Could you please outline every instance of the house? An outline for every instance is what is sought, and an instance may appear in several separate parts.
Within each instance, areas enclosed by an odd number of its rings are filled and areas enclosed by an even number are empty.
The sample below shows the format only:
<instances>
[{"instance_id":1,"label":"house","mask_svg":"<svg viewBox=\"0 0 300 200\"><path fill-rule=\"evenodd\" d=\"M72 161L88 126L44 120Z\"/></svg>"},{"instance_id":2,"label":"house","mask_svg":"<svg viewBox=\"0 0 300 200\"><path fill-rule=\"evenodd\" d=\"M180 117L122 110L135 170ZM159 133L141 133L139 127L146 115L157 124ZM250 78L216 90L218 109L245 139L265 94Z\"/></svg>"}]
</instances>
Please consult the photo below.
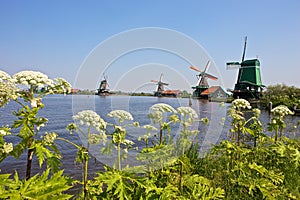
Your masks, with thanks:
<instances>
[{"instance_id":1,"label":"house","mask_svg":"<svg viewBox=\"0 0 300 200\"><path fill-rule=\"evenodd\" d=\"M225 101L227 99L228 95L221 86L212 86L205 90L201 93L201 98L203 99L207 99L211 101Z\"/></svg>"},{"instance_id":2,"label":"house","mask_svg":"<svg viewBox=\"0 0 300 200\"><path fill-rule=\"evenodd\" d=\"M81 90L77 89L74 89L72 88L70 93L73 94L75 94L79 92Z\"/></svg>"}]
</instances>

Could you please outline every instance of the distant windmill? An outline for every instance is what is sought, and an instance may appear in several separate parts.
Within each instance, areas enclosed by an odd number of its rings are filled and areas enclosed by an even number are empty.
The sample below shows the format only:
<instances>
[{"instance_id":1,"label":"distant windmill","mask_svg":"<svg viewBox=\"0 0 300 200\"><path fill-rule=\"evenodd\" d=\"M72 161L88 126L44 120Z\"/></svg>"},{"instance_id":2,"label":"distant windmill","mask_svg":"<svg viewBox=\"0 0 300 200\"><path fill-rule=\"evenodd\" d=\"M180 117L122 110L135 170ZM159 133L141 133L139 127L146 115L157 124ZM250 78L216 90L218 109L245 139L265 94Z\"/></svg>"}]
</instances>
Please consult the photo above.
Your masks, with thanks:
<instances>
[{"instance_id":1,"label":"distant windmill","mask_svg":"<svg viewBox=\"0 0 300 200\"><path fill-rule=\"evenodd\" d=\"M190 66L191 69L196 71L200 73L197 75L198 81L195 87L191 87L194 89L195 89L193 93L193 97L201 98L202 97L201 94L202 92L209 88L209 87L208 83L207 78L214 80L215 80L219 79L217 77L212 75L208 73L207 72L210 66L211 61L209 60L206 65L204 71L202 71L196 67L194 66Z\"/></svg>"},{"instance_id":2,"label":"distant windmill","mask_svg":"<svg viewBox=\"0 0 300 200\"><path fill-rule=\"evenodd\" d=\"M102 96L107 95L109 94L109 90L106 88L109 86L107 81L108 77L103 74L103 79L100 83L100 85L98 89L98 93L97 94Z\"/></svg>"},{"instance_id":3,"label":"distant windmill","mask_svg":"<svg viewBox=\"0 0 300 200\"><path fill-rule=\"evenodd\" d=\"M161 73L159 81L155 80L151 80L151 82L157 83L158 87L157 86L157 90L154 94L154 96L162 96L164 91L164 86L170 85L167 83L162 82L163 73L162 75Z\"/></svg>"}]
</instances>

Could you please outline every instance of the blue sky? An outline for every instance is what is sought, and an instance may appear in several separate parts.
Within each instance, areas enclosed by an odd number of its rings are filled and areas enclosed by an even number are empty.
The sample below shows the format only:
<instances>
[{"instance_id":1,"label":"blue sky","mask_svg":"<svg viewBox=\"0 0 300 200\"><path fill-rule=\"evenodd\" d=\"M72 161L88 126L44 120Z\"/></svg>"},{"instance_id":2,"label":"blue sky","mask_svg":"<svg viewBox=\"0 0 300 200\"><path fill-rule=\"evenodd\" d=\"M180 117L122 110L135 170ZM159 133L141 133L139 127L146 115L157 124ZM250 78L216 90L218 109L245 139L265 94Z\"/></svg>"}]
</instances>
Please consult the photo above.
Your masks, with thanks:
<instances>
[{"instance_id":1,"label":"blue sky","mask_svg":"<svg viewBox=\"0 0 300 200\"><path fill-rule=\"evenodd\" d=\"M226 88L233 88L236 80L237 70L226 70L225 63L229 61L241 61L244 36L248 35L246 58L260 58L261 64L262 82L266 85L271 85L279 83L300 87L299 75L300 71L298 59L300 55L300 1L294 0L280 0L276 1L266 0L243 1L237 0L220 1L215 0L199 1L158 0L148 1L135 0L129 1L78 1L74 0L52 1L25 1L4 0L0 2L0 69L12 74L22 70L36 70L41 71L52 77L63 77L75 84L78 71L93 50L102 42L115 35L128 30L146 27L158 27L177 31L195 40L207 53L214 62L214 66L210 67L210 72L220 77L221 81L216 83L210 81L210 85L221 84ZM117 90L154 90L155 86L149 84L150 79L159 79L160 73L164 73L164 80L170 83L170 89L186 89L191 91L190 86L197 82L194 72L188 68L189 64L175 56L159 51L146 50L146 51L133 53L115 62L107 71L111 88ZM181 85L180 79L173 79L176 73L182 75L187 82ZM98 83L93 83L80 86L94 90ZM149 69L149 63L156 63L151 72L143 73ZM167 72L170 66L175 68L172 72ZM124 73L129 73L128 78L124 78ZM130 74L133 70L137 69L134 74ZM198 66L201 70L205 66ZM162 66L168 66L162 70ZM135 78L141 81L135 82Z\"/></svg>"}]
</instances>

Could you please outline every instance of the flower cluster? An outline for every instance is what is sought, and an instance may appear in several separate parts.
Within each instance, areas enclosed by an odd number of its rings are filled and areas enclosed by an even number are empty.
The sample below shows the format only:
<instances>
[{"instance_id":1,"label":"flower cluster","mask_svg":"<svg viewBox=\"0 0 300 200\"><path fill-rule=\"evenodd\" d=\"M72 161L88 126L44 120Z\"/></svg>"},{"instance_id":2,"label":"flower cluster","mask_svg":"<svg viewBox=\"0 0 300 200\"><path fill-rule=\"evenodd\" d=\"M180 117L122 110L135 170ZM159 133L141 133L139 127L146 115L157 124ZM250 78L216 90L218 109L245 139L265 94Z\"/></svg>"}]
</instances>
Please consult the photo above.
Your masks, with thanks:
<instances>
[{"instance_id":1,"label":"flower cluster","mask_svg":"<svg viewBox=\"0 0 300 200\"><path fill-rule=\"evenodd\" d=\"M118 119L120 123L124 122L126 120L133 120L133 119L132 115L128 112L123 110L113 110L115 111L110 111L112 112L108 113L108 116L114 118Z\"/></svg>"},{"instance_id":2,"label":"flower cluster","mask_svg":"<svg viewBox=\"0 0 300 200\"><path fill-rule=\"evenodd\" d=\"M194 120L198 119L198 115L195 110L190 107L179 107L178 109L177 107L177 112L185 119L190 122L194 121Z\"/></svg>"},{"instance_id":3,"label":"flower cluster","mask_svg":"<svg viewBox=\"0 0 300 200\"><path fill-rule=\"evenodd\" d=\"M53 86L53 82L52 80L48 78L48 76L40 72L36 71L23 71L16 73L13 77L13 78L17 84L20 84L26 86L44 87L47 86Z\"/></svg>"},{"instance_id":4,"label":"flower cluster","mask_svg":"<svg viewBox=\"0 0 300 200\"><path fill-rule=\"evenodd\" d=\"M10 75L5 72L0 70L0 107L1 107L5 104L9 102L10 99L17 99L18 95L17 94L18 89L11 79Z\"/></svg>"},{"instance_id":5,"label":"flower cluster","mask_svg":"<svg viewBox=\"0 0 300 200\"><path fill-rule=\"evenodd\" d=\"M104 129L106 128L106 122L95 112L91 110L85 110L78 113L78 114L73 116L74 121L75 120L78 120L80 125L93 126L96 130L100 132Z\"/></svg>"},{"instance_id":6,"label":"flower cluster","mask_svg":"<svg viewBox=\"0 0 300 200\"><path fill-rule=\"evenodd\" d=\"M149 125L145 125L141 128L147 129L147 133L139 137L138 136L138 141L142 140L143 139L146 143L146 147L148 147L148 140L151 136L151 133L149 132L153 131L157 131L157 128L153 126Z\"/></svg>"},{"instance_id":7,"label":"flower cluster","mask_svg":"<svg viewBox=\"0 0 300 200\"><path fill-rule=\"evenodd\" d=\"M9 134L5 131L3 130L0 130L0 134L1 136L5 136Z\"/></svg>"},{"instance_id":8,"label":"flower cluster","mask_svg":"<svg viewBox=\"0 0 300 200\"><path fill-rule=\"evenodd\" d=\"M101 139L102 141L103 146L106 142L107 138L107 137L104 131L101 131L99 136L99 134L90 134L88 138L88 142L91 144L98 144L100 141Z\"/></svg>"},{"instance_id":9,"label":"flower cluster","mask_svg":"<svg viewBox=\"0 0 300 200\"><path fill-rule=\"evenodd\" d=\"M167 104L163 103L157 103L159 104L155 104L151 107L150 108L151 111L149 115L147 116L150 118L155 122L153 123L158 123L162 121L163 119L163 114L166 113L177 113L175 109L171 106ZM175 119L174 120L175 122Z\"/></svg>"},{"instance_id":10,"label":"flower cluster","mask_svg":"<svg viewBox=\"0 0 300 200\"><path fill-rule=\"evenodd\" d=\"M232 103L232 107L237 110L246 109L251 109L250 103L246 100L244 99L235 99Z\"/></svg>"},{"instance_id":11,"label":"flower cluster","mask_svg":"<svg viewBox=\"0 0 300 200\"><path fill-rule=\"evenodd\" d=\"M151 137L151 133L149 131L148 133L138 137L137 140L140 141L142 139L145 141L149 139Z\"/></svg>"},{"instance_id":12,"label":"flower cluster","mask_svg":"<svg viewBox=\"0 0 300 200\"><path fill-rule=\"evenodd\" d=\"M55 78L53 82L52 88L51 86L49 89L51 93L69 93L71 91L71 87L72 87L70 83L63 78Z\"/></svg>"},{"instance_id":13,"label":"flower cluster","mask_svg":"<svg viewBox=\"0 0 300 200\"><path fill-rule=\"evenodd\" d=\"M9 127L1 127L0 132L0 136L6 136L11 134L10 129Z\"/></svg>"},{"instance_id":14,"label":"flower cluster","mask_svg":"<svg viewBox=\"0 0 300 200\"><path fill-rule=\"evenodd\" d=\"M5 72L0 70L0 82L4 82L12 80L11 79L11 78L9 74Z\"/></svg>"},{"instance_id":15,"label":"flower cluster","mask_svg":"<svg viewBox=\"0 0 300 200\"><path fill-rule=\"evenodd\" d=\"M44 135L44 140L47 145L49 145L53 144L54 140L57 138L58 134L54 132L52 133L46 133L45 137Z\"/></svg>"},{"instance_id":16,"label":"flower cluster","mask_svg":"<svg viewBox=\"0 0 300 200\"><path fill-rule=\"evenodd\" d=\"M254 117L258 118L260 116L261 112L259 109L255 108L253 110Z\"/></svg>"},{"instance_id":17,"label":"flower cluster","mask_svg":"<svg viewBox=\"0 0 300 200\"><path fill-rule=\"evenodd\" d=\"M156 127L149 125L144 125L143 128L148 130L149 131L155 131L158 129Z\"/></svg>"},{"instance_id":18,"label":"flower cluster","mask_svg":"<svg viewBox=\"0 0 300 200\"><path fill-rule=\"evenodd\" d=\"M77 130L77 127L75 123L71 123L67 125L69 126L66 127L66 131L67 129L70 133L70 134L74 133L72 132Z\"/></svg>"},{"instance_id":19,"label":"flower cluster","mask_svg":"<svg viewBox=\"0 0 300 200\"><path fill-rule=\"evenodd\" d=\"M284 105L280 105L276 107L271 110L271 114L272 112L273 114L278 116L283 117L287 115L292 115L295 113L293 112L289 109L289 108Z\"/></svg>"},{"instance_id":20,"label":"flower cluster","mask_svg":"<svg viewBox=\"0 0 300 200\"><path fill-rule=\"evenodd\" d=\"M163 103L157 103L159 104L155 104L150 108L152 111L156 111L164 113L165 112L171 112L176 113L176 110L171 106L167 104Z\"/></svg>"},{"instance_id":21,"label":"flower cluster","mask_svg":"<svg viewBox=\"0 0 300 200\"><path fill-rule=\"evenodd\" d=\"M135 143L133 141L126 139L122 141L122 145L123 144L127 146L131 146Z\"/></svg>"},{"instance_id":22,"label":"flower cluster","mask_svg":"<svg viewBox=\"0 0 300 200\"><path fill-rule=\"evenodd\" d=\"M235 113L236 112L231 112L230 115L233 119L238 121L245 120L245 118L239 114Z\"/></svg>"},{"instance_id":23,"label":"flower cluster","mask_svg":"<svg viewBox=\"0 0 300 200\"><path fill-rule=\"evenodd\" d=\"M5 142L3 145L3 149L0 150L1 151L3 152L1 153L9 154L12 150L13 152L13 145L14 144L10 143Z\"/></svg>"}]
</instances>

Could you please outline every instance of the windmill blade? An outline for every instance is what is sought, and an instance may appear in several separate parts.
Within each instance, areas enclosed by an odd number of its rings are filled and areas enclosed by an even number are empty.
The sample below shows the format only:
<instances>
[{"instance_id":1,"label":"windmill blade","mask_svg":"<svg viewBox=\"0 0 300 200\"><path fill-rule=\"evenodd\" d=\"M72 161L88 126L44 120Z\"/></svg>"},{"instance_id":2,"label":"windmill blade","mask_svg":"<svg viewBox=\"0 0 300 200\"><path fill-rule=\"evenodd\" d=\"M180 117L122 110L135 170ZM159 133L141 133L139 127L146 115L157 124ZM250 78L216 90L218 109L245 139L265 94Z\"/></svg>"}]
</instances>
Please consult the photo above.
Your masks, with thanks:
<instances>
[{"instance_id":1,"label":"windmill blade","mask_svg":"<svg viewBox=\"0 0 300 200\"><path fill-rule=\"evenodd\" d=\"M163 74L161 73L159 81L160 83L162 80Z\"/></svg>"},{"instance_id":2,"label":"windmill blade","mask_svg":"<svg viewBox=\"0 0 300 200\"><path fill-rule=\"evenodd\" d=\"M107 87L109 87L108 80L108 74L105 78L105 79L107 82Z\"/></svg>"},{"instance_id":3,"label":"windmill blade","mask_svg":"<svg viewBox=\"0 0 300 200\"><path fill-rule=\"evenodd\" d=\"M217 77L207 73L205 73L205 77L209 78L213 80L218 80L218 78Z\"/></svg>"},{"instance_id":4,"label":"windmill blade","mask_svg":"<svg viewBox=\"0 0 300 200\"><path fill-rule=\"evenodd\" d=\"M194 70L201 73L201 70L194 66L190 66L190 69Z\"/></svg>"},{"instance_id":5,"label":"windmill blade","mask_svg":"<svg viewBox=\"0 0 300 200\"><path fill-rule=\"evenodd\" d=\"M170 85L168 83L160 82L158 83L164 85Z\"/></svg>"},{"instance_id":6,"label":"windmill blade","mask_svg":"<svg viewBox=\"0 0 300 200\"><path fill-rule=\"evenodd\" d=\"M157 83L159 81L155 80L151 80L151 82Z\"/></svg>"},{"instance_id":7,"label":"windmill blade","mask_svg":"<svg viewBox=\"0 0 300 200\"><path fill-rule=\"evenodd\" d=\"M211 61L209 59L204 70L204 74L207 70L208 72L209 66L210 68Z\"/></svg>"},{"instance_id":8,"label":"windmill blade","mask_svg":"<svg viewBox=\"0 0 300 200\"><path fill-rule=\"evenodd\" d=\"M247 40L247 36L245 36L244 46L242 58L242 63L244 61L246 50Z\"/></svg>"},{"instance_id":9,"label":"windmill blade","mask_svg":"<svg viewBox=\"0 0 300 200\"><path fill-rule=\"evenodd\" d=\"M199 77L197 82L196 85L197 86L201 85L200 84L200 80L201 82L202 77Z\"/></svg>"}]
</instances>

